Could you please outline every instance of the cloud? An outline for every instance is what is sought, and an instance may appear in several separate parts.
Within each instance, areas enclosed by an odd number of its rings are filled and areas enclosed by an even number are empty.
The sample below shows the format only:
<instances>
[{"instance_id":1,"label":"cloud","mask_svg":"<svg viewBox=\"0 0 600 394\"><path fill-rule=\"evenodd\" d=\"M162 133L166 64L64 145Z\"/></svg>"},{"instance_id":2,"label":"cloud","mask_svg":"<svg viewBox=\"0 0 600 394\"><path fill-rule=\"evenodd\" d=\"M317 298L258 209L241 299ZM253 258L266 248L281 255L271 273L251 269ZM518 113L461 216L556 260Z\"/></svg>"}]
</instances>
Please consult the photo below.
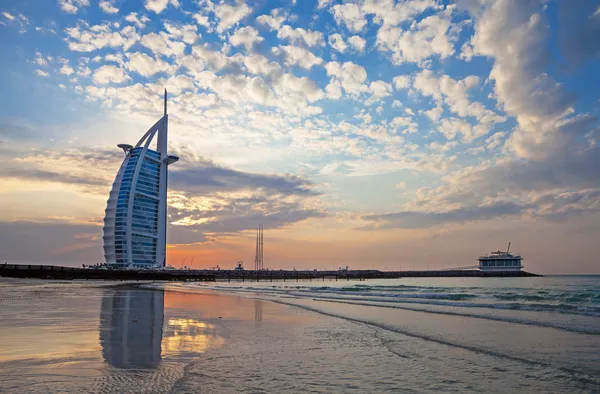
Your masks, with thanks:
<instances>
[{"instance_id":1,"label":"cloud","mask_svg":"<svg viewBox=\"0 0 600 394\"><path fill-rule=\"evenodd\" d=\"M242 19L251 14L252 10L243 0L237 0L235 5L231 5L224 3L219 4L214 11L215 15L219 20L217 27L217 32L221 33L238 24Z\"/></svg>"},{"instance_id":2,"label":"cloud","mask_svg":"<svg viewBox=\"0 0 600 394\"><path fill-rule=\"evenodd\" d=\"M284 62L286 66L290 66L297 65L304 68L308 70L314 66L322 64L323 60L319 57L315 56L312 52L300 47L290 46L278 46L280 47L273 48L272 51L275 55L283 56Z\"/></svg>"},{"instance_id":3,"label":"cloud","mask_svg":"<svg viewBox=\"0 0 600 394\"><path fill-rule=\"evenodd\" d=\"M392 0L364 0L359 2L338 4L330 7L330 11L338 24L346 26L351 31L357 33L363 31L368 23L367 17L373 16L373 22L380 25L384 28L396 26L431 8L435 9L440 8L439 4L434 0L407 0L400 2L396 2ZM322 8L329 4L329 1L319 1L318 8Z\"/></svg>"},{"instance_id":4,"label":"cloud","mask_svg":"<svg viewBox=\"0 0 600 394\"><path fill-rule=\"evenodd\" d=\"M200 34L198 33L198 29L196 25L183 24L183 25L176 24L174 23L164 22L165 29L167 30L169 38L173 40L180 40L187 44L194 44L199 37L200 39Z\"/></svg>"},{"instance_id":5,"label":"cloud","mask_svg":"<svg viewBox=\"0 0 600 394\"><path fill-rule=\"evenodd\" d=\"M440 59L444 59L454 54L454 48L453 44L457 38L455 32L451 32L452 23L451 18L453 7L448 7L444 12L426 17L420 21L412 24L408 30L398 27L385 25L380 28L377 33L377 46L381 52L391 52L391 59L394 64L398 65L407 62L416 63L420 63L433 56L439 56Z\"/></svg>"},{"instance_id":6,"label":"cloud","mask_svg":"<svg viewBox=\"0 0 600 394\"><path fill-rule=\"evenodd\" d=\"M247 52L251 52L255 44L262 42L264 39L259 34L257 30L250 26L246 26L238 29L231 35L229 39L230 43L234 46L244 46Z\"/></svg>"},{"instance_id":7,"label":"cloud","mask_svg":"<svg viewBox=\"0 0 600 394\"><path fill-rule=\"evenodd\" d=\"M93 79L97 84L104 85L111 83L119 84L131 78L119 67L111 65L104 65L99 68L94 72Z\"/></svg>"},{"instance_id":8,"label":"cloud","mask_svg":"<svg viewBox=\"0 0 600 394\"><path fill-rule=\"evenodd\" d=\"M298 45L298 44L302 44L306 45L310 47L321 46L325 46L323 35L321 32L308 30L301 28L293 28L288 25L284 25L278 30L277 37L281 40L287 39L290 43Z\"/></svg>"},{"instance_id":9,"label":"cloud","mask_svg":"<svg viewBox=\"0 0 600 394\"><path fill-rule=\"evenodd\" d=\"M358 52L362 53L365 49L366 45L366 42L362 37L355 35L348 38L348 44Z\"/></svg>"},{"instance_id":10,"label":"cloud","mask_svg":"<svg viewBox=\"0 0 600 394\"><path fill-rule=\"evenodd\" d=\"M89 1L87 0L58 0L58 4L62 11L63 11L67 13L76 14L79 9L80 8L89 6Z\"/></svg>"},{"instance_id":11,"label":"cloud","mask_svg":"<svg viewBox=\"0 0 600 394\"><path fill-rule=\"evenodd\" d=\"M4 123L0 125L0 137L2 137L2 143L7 139L13 141L18 141L19 144L21 144L25 141L33 139L38 138L38 132L33 128L24 124L14 123Z\"/></svg>"},{"instance_id":12,"label":"cloud","mask_svg":"<svg viewBox=\"0 0 600 394\"><path fill-rule=\"evenodd\" d=\"M178 9L180 5L178 0L145 0L144 5L147 10L152 11L157 14L161 13L162 11L166 9L169 4Z\"/></svg>"},{"instance_id":13,"label":"cloud","mask_svg":"<svg viewBox=\"0 0 600 394\"><path fill-rule=\"evenodd\" d=\"M37 69L36 71L35 69L35 74L42 77L47 77L49 76L48 72L47 72L43 70Z\"/></svg>"},{"instance_id":14,"label":"cloud","mask_svg":"<svg viewBox=\"0 0 600 394\"><path fill-rule=\"evenodd\" d=\"M19 166L15 166L3 167L0 174L3 178L24 179L45 182L53 182L67 184L89 186L103 186L107 184L107 179L87 174L72 174L36 168L27 168L21 165Z\"/></svg>"},{"instance_id":15,"label":"cloud","mask_svg":"<svg viewBox=\"0 0 600 394\"><path fill-rule=\"evenodd\" d=\"M102 252L101 227L93 224L80 224L59 220L45 220L44 222L22 221L0 221L0 231L3 235L0 239L0 247L4 261L26 263L39 262L59 264L70 263L80 264L84 263L89 264L103 261ZM37 247L30 247L33 241Z\"/></svg>"},{"instance_id":16,"label":"cloud","mask_svg":"<svg viewBox=\"0 0 600 394\"><path fill-rule=\"evenodd\" d=\"M172 194L169 201L170 209L170 219L177 236L171 236L171 240L177 244L177 237L184 241L184 234L193 231L216 233L232 233L255 228L257 223L263 223L266 228L276 228L310 218L319 218L325 215L322 211L308 206L310 200L320 195L309 181L292 175L279 175L255 174L222 167L204 159L186 158L184 152L182 162L187 164L185 168L171 171L170 178Z\"/></svg>"},{"instance_id":17,"label":"cloud","mask_svg":"<svg viewBox=\"0 0 600 394\"><path fill-rule=\"evenodd\" d=\"M407 75L399 75L393 78L394 87L398 90L408 88L410 85L410 77Z\"/></svg>"},{"instance_id":18,"label":"cloud","mask_svg":"<svg viewBox=\"0 0 600 394\"><path fill-rule=\"evenodd\" d=\"M270 15L263 15L259 16L256 20L259 24L267 26L272 30L279 30L284 21L287 19L287 14L280 8L271 10Z\"/></svg>"},{"instance_id":19,"label":"cloud","mask_svg":"<svg viewBox=\"0 0 600 394\"><path fill-rule=\"evenodd\" d=\"M401 212L364 216L362 219L376 223L359 228L362 230L391 229L397 228L412 229L425 228L450 224L458 224L472 221L485 220L514 215L522 214L528 208L511 202L497 202L491 204L465 208L461 208L438 212L401 211Z\"/></svg>"},{"instance_id":20,"label":"cloud","mask_svg":"<svg viewBox=\"0 0 600 394\"><path fill-rule=\"evenodd\" d=\"M65 39L69 47L72 51L85 52L90 52L107 47L116 48L121 48L126 51L137 42L139 41L140 37L134 26L126 26L119 30L116 26L108 22L98 25L90 26L86 21L79 21L75 27L65 28L66 35Z\"/></svg>"},{"instance_id":21,"label":"cloud","mask_svg":"<svg viewBox=\"0 0 600 394\"><path fill-rule=\"evenodd\" d=\"M344 53L348 47L343 38L341 35L336 33L329 36L328 41L329 44L332 48L341 53Z\"/></svg>"},{"instance_id":22,"label":"cloud","mask_svg":"<svg viewBox=\"0 0 600 394\"><path fill-rule=\"evenodd\" d=\"M115 1L113 0L100 0L99 4L99 8L100 8L102 12L109 14L115 14L119 12L119 10L115 5Z\"/></svg>"},{"instance_id":23,"label":"cloud","mask_svg":"<svg viewBox=\"0 0 600 394\"><path fill-rule=\"evenodd\" d=\"M138 16L138 13L134 12L132 12L126 16L125 20L136 25L139 29L141 29L145 27L146 23L150 22L150 19L145 15Z\"/></svg>"},{"instance_id":24,"label":"cloud","mask_svg":"<svg viewBox=\"0 0 600 394\"><path fill-rule=\"evenodd\" d=\"M13 15L5 11L0 14L8 21L4 22L0 21L0 25L8 25L6 24L17 26L19 27L19 33L23 34L27 31L27 27L31 24L30 23L29 19L24 15L20 13ZM36 27L36 32L38 29Z\"/></svg>"},{"instance_id":25,"label":"cloud","mask_svg":"<svg viewBox=\"0 0 600 394\"><path fill-rule=\"evenodd\" d=\"M315 196L320 194L314 190L313 184L307 180L293 175L284 176L276 175L255 174L231 169L217 165L204 159L188 159L186 163L191 163L186 168L174 169L170 173L170 184L173 189L192 193L196 195L204 195L219 192L230 192L248 189L252 189L282 195Z\"/></svg>"},{"instance_id":26,"label":"cloud","mask_svg":"<svg viewBox=\"0 0 600 394\"><path fill-rule=\"evenodd\" d=\"M10 21L11 21L15 20L15 16L14 16L8 12L2 12L2 15L7 19Z\"/></svg>"},{"instance_id":27,"label":"cloud","mask_svg":"<svg viewBox=\"0 0 600 394\"><path fill-rule=\"evenodd\" d=\"M369 86L369 92L371 93L371 97L365 102L366 105L370 105L382 99L391 95L393 90L392 85L383 81L379 80L377 81L373 81Z\"/></svg>"},{"instance_id":28,"label":"cloud","mask_svg":"<svg viewBox=\"0 0 600 394\"><path fill-rule=\"evenodd\" d=\"M155 33L151 33L144 35L141 39L141 44L151 50L156 55L161 55L169 57L174 56L183 56L186 46L184 42L172 40L170 39L169 35L164 32L160 32L159 34Z\"/></svg>"},{"instance_id":29,"label":"cloud","mask_svg":"<svg viewBox=\"0 0 600 394\"><path fill-rule=\"evenodd\" d=\"M138 52L128 53L127 56L129 60L127 66L129 70L134 71L141 75L145 77L149 77L158 73L163 72L168 72L171 68L170 64L160 59L156 59L149 56L145 54ZM98 82L95 75L94 77L97 83ZM125 79L120 80L124 81Z\"/></svg>"},{"instance_id":30,"label":"cloud","mask_svg":"<svg viewBox=\"0 0 600 394\"><path fill-rule=\"evenodd\" d=\"M468 76L461 80L456 80L446 75L437 76L430 70L424 70L415 75L413 82L414 89L422 94L433 98L439 103L445 103L452 112L462 117L472 117L481 123L488 125L500 122L504 122L505 118L486 108L480 103L469 100L469 92L479 85L479 77L472 75ZM401 79L402 85L408 81L405 78Z\"/></svg>"},{"instance_id":31,"label":"cloud","mask_svg":"<svg viewBox=\"0 0 600 394\"><path fill-rule=\"evenodd\" d=\"M366 14L363 9L359 4L351 3L347 3L343 4L336 4L331 9L335 19L338 24L343 24L352 32L359 33L366 27L367 23Z\"/></svg>"},{"instance_id":32,"label":"cloud","mask_svg":"<svg viewBox=\"0 0 600 394\"><path fill-rule=\"evenodd\" d=\"M341 64L337 62L330 62L325 65L327 75L332 77L330 85L338 84L347 93L355 96L368 90L368 88L364 83L367 78L367 73L364 67L350 62L345 62Z\"/></svg>"}]
</instances>

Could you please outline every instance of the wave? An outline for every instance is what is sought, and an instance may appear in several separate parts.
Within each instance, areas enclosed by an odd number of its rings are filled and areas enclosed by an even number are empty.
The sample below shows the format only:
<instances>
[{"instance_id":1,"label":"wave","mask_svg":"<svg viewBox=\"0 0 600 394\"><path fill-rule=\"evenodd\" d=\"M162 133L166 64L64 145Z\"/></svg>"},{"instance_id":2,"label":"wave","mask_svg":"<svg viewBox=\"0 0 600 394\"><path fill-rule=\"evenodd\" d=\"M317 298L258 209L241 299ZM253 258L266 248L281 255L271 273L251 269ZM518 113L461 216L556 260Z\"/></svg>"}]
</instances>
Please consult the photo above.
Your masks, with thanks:
<instances>
[{"instance_id":1,"label":"wave","mask_svg":"<svg viewBox=\"0 0 600 394\"><path fill-rule=\"evenodd\" d=\"M394 305L385 305L363 302L350 302L343 300L339 300L319 298L313 298L314 301L339 303L349 305L374 306L386 308L406 310L420 312L475 318L496 321L542 327L552 328L572 332L594 335L600 335L600 327L596 330L593 329L581 328L570 325L564 325L546 322L528 320L521 318L499 316L495 316L483 314L437 310L423 308Z\"/></svg>"},{"instance_id":2,"label":"wave","mask_svg":"<svg viewBox=\"0 0 600 394\"><path fill-rule=\"evenodd\" d=\"M380 329L419 339L462 349L478 353L531 365L536 365L554 369L570 375L572 379L590 384L600 384L600 379L596 376L583 372L570 366L558 365L548 361L537 359L529 358L517 355L513 355L475 345L454 342L438 336L428 335L403 328L360 318L351 317L324 311L318 308L279 300L265 299L265 301L269 301L285 305L293 306L327 316L339 318L354 323L363 324Z\"/></svg>"},{"instance_id":3,"label":"wave","mask_svg":"<svg viewBox=\"0 0 600 394\"><path fill-rule=\"evenodd\" d=\"M566 302L553 302L555 298L542 298L525 295L509 296L496 295L496 299L502 301L549 301L547 302L488 302L477 294L467 293L400 293L372 292L358 293L354 292L350 293L342 288L322 287L309 287L265 288L249 286L243 287L214 286L215 289L230 291L247 291L272 294L291 295L301 297L310 297L340 299L359 301L368 301L391 302L445 306L468 308L483 308L517 310L539 312L553 312L558 313L600 317L600 306L578 304Z\"/></svg>"}]
</instances>

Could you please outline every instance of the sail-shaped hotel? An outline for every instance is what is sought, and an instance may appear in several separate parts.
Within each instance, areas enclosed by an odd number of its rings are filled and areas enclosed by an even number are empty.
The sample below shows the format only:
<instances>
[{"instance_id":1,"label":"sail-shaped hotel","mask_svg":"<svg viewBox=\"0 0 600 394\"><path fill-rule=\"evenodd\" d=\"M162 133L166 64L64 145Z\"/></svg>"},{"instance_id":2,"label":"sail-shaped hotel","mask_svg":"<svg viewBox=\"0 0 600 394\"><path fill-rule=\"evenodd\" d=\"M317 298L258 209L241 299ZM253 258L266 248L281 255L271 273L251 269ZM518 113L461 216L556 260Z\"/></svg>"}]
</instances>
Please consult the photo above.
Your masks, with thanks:
<instances>
[{"instance_id":1,"label":"sail-shaped hotel","mask_svg":"<svg viewBox=\"0 0 600 394\"><path fill-rule=\"evenodd\" d=\"M117 145L125 152L125 157L117 174L110 193L105 213L103 233L105 263L116 268L131 267L158 268L165 266L166 260L167 185L168 166L178 160L177 156L167 154L168 121L167 108L167 93L165 89L164 104L164 115L142 137L135 146L124 144ZM156 151L149 148L155 136L157 136Z\"/></svg>"}]
</instances>

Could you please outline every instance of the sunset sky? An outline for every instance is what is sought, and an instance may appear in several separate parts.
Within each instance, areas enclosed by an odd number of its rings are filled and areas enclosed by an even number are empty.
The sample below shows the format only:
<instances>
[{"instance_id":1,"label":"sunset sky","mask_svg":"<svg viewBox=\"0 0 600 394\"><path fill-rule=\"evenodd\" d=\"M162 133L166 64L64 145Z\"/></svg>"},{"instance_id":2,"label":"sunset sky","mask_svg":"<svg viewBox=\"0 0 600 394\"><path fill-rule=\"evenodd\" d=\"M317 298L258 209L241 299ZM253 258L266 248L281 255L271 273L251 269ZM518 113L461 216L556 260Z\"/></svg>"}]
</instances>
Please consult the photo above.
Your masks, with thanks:
<instances>
[{"instance_id":1,"label":"sunset sky","mask_svg":"<svg viewBox=\"0 0 600 394\"><path fill-rule=\"evenodd\" d=\"M239 259L253 266L255 229L260 222L265 228L265 265L270 268L325 269L348 265L352 268L399 269L449 268L475 265L480 254L506 248L509 241L523 256L526 270L541 273L600 273L600 72L600 1L492 0L359 0L353 1L315 0L248 1L238 0L3 0L0 4L0 180L0 260L4 261L74 265L103 262L102 221L110 187L123 158L118 143L133 143L162 116L162 91L169 90L169 151L182 159L169 167L168 264L232 268Z\"/></svg>"}]
</instances>

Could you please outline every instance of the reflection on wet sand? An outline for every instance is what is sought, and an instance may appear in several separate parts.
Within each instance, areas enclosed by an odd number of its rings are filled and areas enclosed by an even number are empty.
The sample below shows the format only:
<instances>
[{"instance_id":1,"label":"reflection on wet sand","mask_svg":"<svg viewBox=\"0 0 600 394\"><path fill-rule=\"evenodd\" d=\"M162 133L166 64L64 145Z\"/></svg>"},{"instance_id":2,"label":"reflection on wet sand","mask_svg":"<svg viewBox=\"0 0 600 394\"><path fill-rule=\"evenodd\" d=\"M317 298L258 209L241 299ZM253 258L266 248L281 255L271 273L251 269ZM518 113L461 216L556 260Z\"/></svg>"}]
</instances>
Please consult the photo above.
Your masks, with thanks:
<instances>
[{"instance_id":1,"label":"reflection on wet sand","mask_svg":"<svg viewBox=\"0 0 600 394\"><path fill-rule=\"evenodd\" d=\"M255 327L260 327L262 326L263 316L263 301L259 300L254 300L255 318Z\"/></svg>"},{"instance_id":2,"label":"reflection on wet sand","mask_svg":"<svg viewBox=\"0 0 600 394\"><path fill-rule=\"evenodd\" d=\"M103 357L106 363L118 368L154 368L161 362L161 346L164 315L164 292L155 290L130 289L122 290L106 290L102 301L100 319L100 341Z\"/></svg>"},{"instance_id":3,"label":"reflection on wet sand","mask_svg":"<svg viewBox=\"0 0 600 394\"><path fill-rule=\"evenodd\" d=\"M209 348L222 346L229 335L229 330L217 316L211 316L210 311L217 306L212 298L196 294L175 293L170 291L143 289L105 289L101 306L100 321L100 341L103 359L106 363L117 368L156 368L163 359L203 353ZM262 305L259 313L262 320ZM204 315L208 312L209 316Z\"/></svg>"}]
</instances>

